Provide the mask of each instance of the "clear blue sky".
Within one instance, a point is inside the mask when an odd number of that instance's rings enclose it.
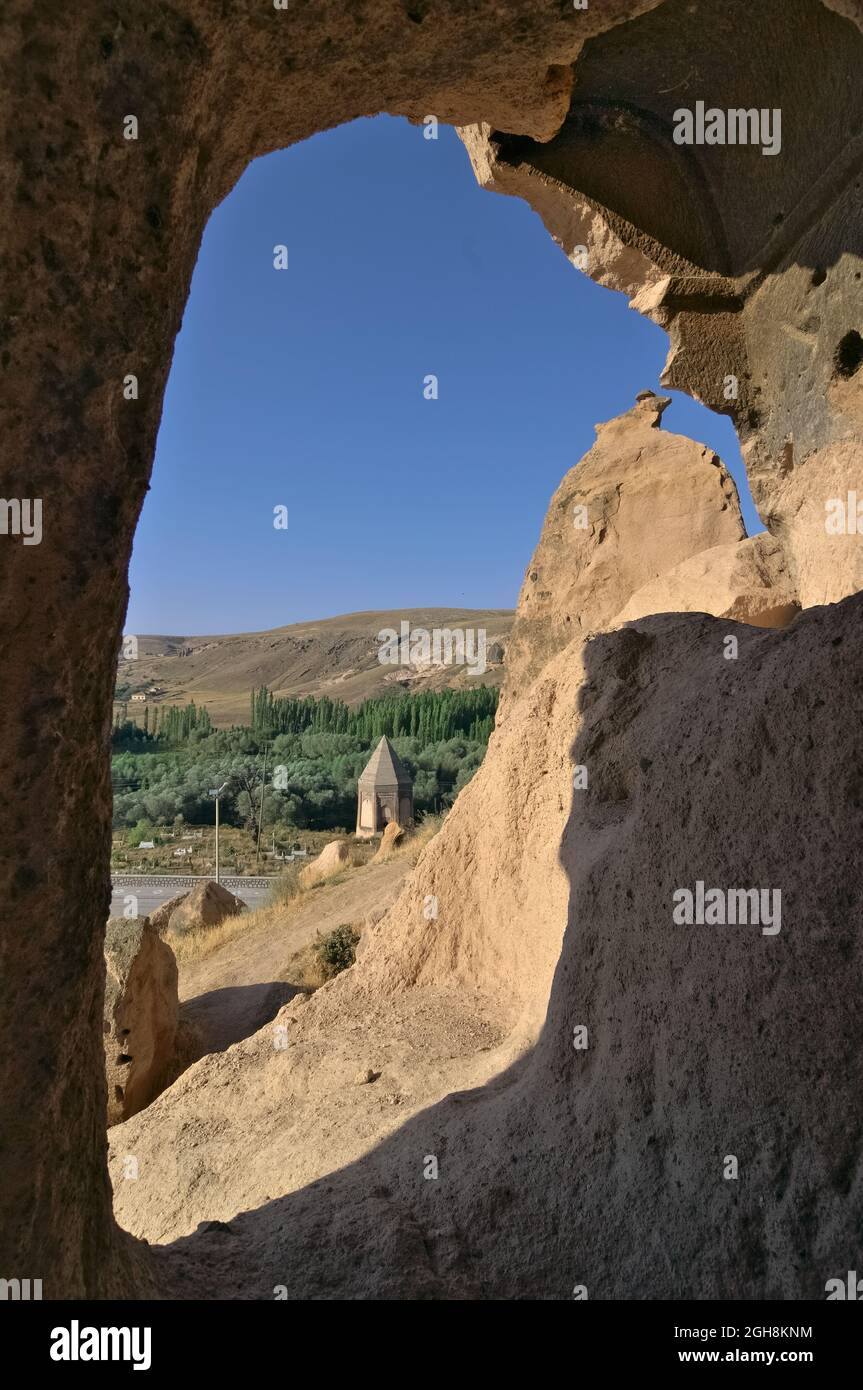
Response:
[[[656,389],[667,349],[666,334],[572,268],[525,203],[480,190],[455,132],[442,126],[437,143],[403,120],[381,117],[354,123],[255,162],[212,217],[205,232],[168,385],[152,483],[135,541],[127,632],[198,634],[261,629],[357,610],[432,606],[513,607],[552,493],[565,472],[592,446],[594,424],[631,407],[638,389]],[[731,423],[676,393],[664,426],[713,446],[745,489],[739,451]],[[432,372],[439,377],[439,400],[423,399],[423,378]],[[273,246],[288,246],[288,270],[273,269]],[[288,507],[288,530],[273,529],[273,508]],[[748,526],[760,530],[746,490]]]

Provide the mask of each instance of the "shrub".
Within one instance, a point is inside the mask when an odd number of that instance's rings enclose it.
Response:
[[[300,865],[293,863],[288,866],[274,879],[269,888],[267,906],[285,906],[301,893],[299,881],[299,875]]]
[[[355,961],[355,949],[361,935],[350,925],[343,924],[319,940],[316,950],[325,978],[329,979],[351,966]]]
[[[158,844],[158,839],[151,821],[144,819],[140,819],[134,827],[128,832],[127,839],[127,844],[135,849],[142,840],[152,840]]]

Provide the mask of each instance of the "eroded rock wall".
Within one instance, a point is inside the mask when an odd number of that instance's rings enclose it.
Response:
[[[790,578],[788,559],[780,542],[765,531],[736,542],[714,546],[685,560],[637,591],[613,621],[615,627],[642,617],[660,613],[703,612],[755,626],[783,628],[793,621],[800,609],[797,588]]]
[[[662,380],[732,417],[742,442],[754,499],[767,528],[783,543],[803,605],[836,600],[863,587],[861,549],[825,534],[826,504],[857,489],[863,465],[863,235],[859,213],[863,176],[863,8],[854,0],[824,6],[817,0],[701,0],[696,10],[685,0],[669,0],[625,27],[588,40],[575,62],[571,106],[559,133],[543,143],[497,131],[488,123],[461,132],[483,186],[526,199],[573,262],[601,284],[626,292],[635,308],[666,328],[672,343]],[[707,109],[752,111],[767,116],[773,152],[762,154],[762,143],[675,143],[676,112],[701,102]]]

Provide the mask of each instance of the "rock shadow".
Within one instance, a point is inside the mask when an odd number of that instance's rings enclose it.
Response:
[[[181,1019],[195,1029],[199,1037],[199,1055],[222,1051],[256,1032],[274,1017],[285,1004],[301,991],[295,986],[283,981],[269,982],[219,988],[182,1002],[180,1012]]]
[[[566,1299],[584,1289],[590,1299],[823,1299],[826,1280],[856,1267],[863,1210],[863,1058],[857,1041],[863,1000],[859,926],[863,856],[863,782],[853,750],[863,714],[862,594],[830,607],[808,610],[788,630],[767,632],[698,614],[660,615],[592,640],[586,650],[586,678],[573,700],[573,766],[587,768],[587,788],[575,790],[559,853],[571,883],[568,919],[544,1025],[533,1049],[482,1088],[446,1096],[353,1163],[297,1191],[153,1251],[166,1296],[207,1298]],[[674,893],[699,882],[724,889],[762,887],[781,890],[781,931],[768,936],[759,925],[686,925],[673,920]],[[738,641],[737,657],[725,658],[728,634]]]

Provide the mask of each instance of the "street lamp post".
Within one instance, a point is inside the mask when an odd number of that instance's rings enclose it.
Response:
[[[228,781],[225,781],[222,786],[216,789],[210,789],[209,794],[215,798],[215,881],[218,886],[220,882],[219,849],[219,804],[220,798],[228,786]]]

